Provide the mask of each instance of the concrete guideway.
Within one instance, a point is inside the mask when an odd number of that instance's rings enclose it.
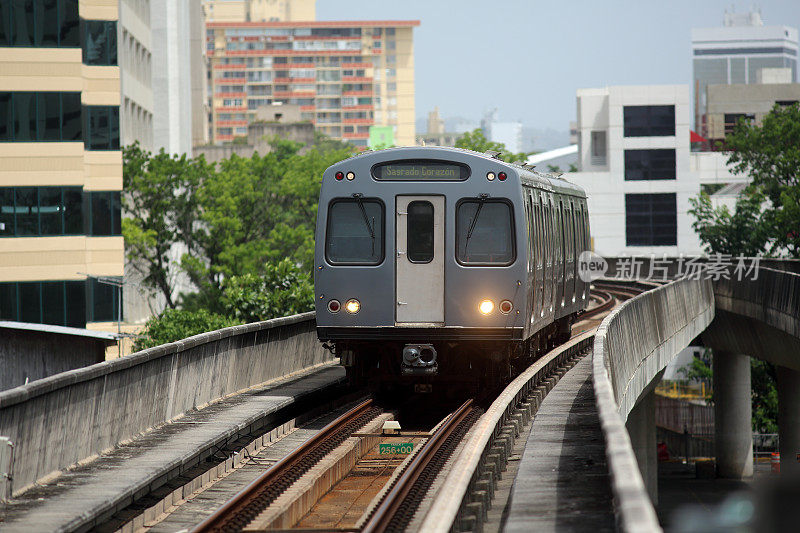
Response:
[[[800,476],[800,364],[800,274],[771,268],[760,268],[757,279],[720,279],[713,282],[718,316],[702,336],[705,345],[714,349],[716,444],[718,474],[722,477],[738,479],[753,476],[751,431],[750,427],[751,409],[749,394],[751,385],[749,356],[758,358],[776,365],[778,396],[778,420],[782,474]],[[717,380],[717,375],[725,378]]]
[[[753,473],[749,355],[777,364],[779,405],[779,425],[782,474],[800,475],[800,461],[795,462],[795,455],[800,453],[800,275],[794,272],[798,263],[772,260],[769,265],[780,268],[760,268],[755,278],[738,279],[733,270],[716,276],[714,280],[683,278],[634,298],[609,315],[598,330],[594,353],[594,380],[620,529],[624,531],[660,531],[652,505],[657,499],[657,468],[655,440],[653,388],[668,361],[700,333],[705,345],[714,349],[715,439],[717,475],[742,480]]]
[[[605,446],[619,526],[622,531],[661,531],[651,500],[656,500],[657,477],[656,462],[655,428],[650,407],[654,386],[668,362],[710,323],[714,315],[714,299],[710,281],[681,279],[640,295],[624,303],[605,318],[595,336],[593,356],[593,383]],[[629,436],[631,426],[636,430]]]
[[[201,410],[194,411],[171,423],[164,425],[117,448],[94,461],[63,473],[55,480],[27,492],[9,503],[2,531],[77,531],[89,529],[100,524],[141,497],[151,492],[195,466],[238,437],[256,438],[260,428],[268,429],[271,418],[279,411],[314,394],[321,389],[333,387],[344,382],[344,370],[332,363],[281,382],[228,398]]]
[[[219,399],[271,380],[332,360],[317,340],[313,312],[307,314],[221,329],[142,351],[130,356],[58,374],[0,393],[0,436],[8,438],[14,445],[13,486],[5,479],[0,480],[0,500],[21,493],[37,481],[99,454],[152,428]]]

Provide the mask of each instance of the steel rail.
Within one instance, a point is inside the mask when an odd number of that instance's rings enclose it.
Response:
[[[614,306],[614,298],[610,291],[600,290],[595,290],[591,292],[595,296],[599,297],[601,303],[597,306],[591,309],[587,310],[578,317],[579,320],[583,320],[591,318],[608,310]]]
[[[467,417],[472,410],[473,399],[469,399],[465,402],[436,430],[391,489],[369,519],[362,528],[362,533],[372,533],[385,531],[389,526],[396,513],[427,465],[429,465],[437,451],[442,447],[448,437]]]
[[[277,462],[202,522],[192,529],[192,533],[226,531],[232,531],[242,529],[230,522],[249,505],[254,502],[269,485],[298,465],[304,456],[320,446],[328,439],[334,437],[342,427],[367,413],[369,409],[373,407],[373,399],[368,399],[356,406],[327,425],[314,436]]]

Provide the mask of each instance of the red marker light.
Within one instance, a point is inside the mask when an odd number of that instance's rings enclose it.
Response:
[[[498,175],[498,179],[501,181],[505,181],[507,178],[507,176],[505,172],[500,172]]]
[[[501,312],[501,313],[506,314],[510,313],[512,311],[513,307],[513,303],[507,300],[503,300],[500,304],[499,308]]]
[[[335,179],[339,181],[343,180],[344,176],[344,173],[342,172],[337,172],[335,175]]]
[[[329,301],[328,305],[328,309],[331,313],[335,313],[339,311],[340,307],[340,302],[334,299]]]

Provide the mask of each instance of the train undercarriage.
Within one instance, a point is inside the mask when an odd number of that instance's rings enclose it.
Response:
[[[349,383],[354,386],[366,386],[376,395],[391,395],[415,392],[450,396],[496,389],[505,385],[547,351],[569,339],[576,315],[571,315],[546,326],[527,339],[483,339],[443,338],[433,339],[417,336],[405,338],[382,338],[338,339],[328,345],[346,369]]]

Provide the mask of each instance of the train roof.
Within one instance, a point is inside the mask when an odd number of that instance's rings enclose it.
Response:
[[[461,148],[434,146],[399,147],[390,148],[374,151],[368,150],[353,156],[347,160],[376,157],[374,156],[389,156],[395,153],[399,156],[411,152],[433,152],[438,157],[444,158],[446,154],[458,153],[472,157],[488,160],[515,170],[520,176],[522,182],[528,185],[549,189],[555,192],[582,197],[586,197],[585,191],[580,187],[555,174],[538,171],[531,165],[508,163],[497,158],[497,152],[489,152],[483,153]]]

